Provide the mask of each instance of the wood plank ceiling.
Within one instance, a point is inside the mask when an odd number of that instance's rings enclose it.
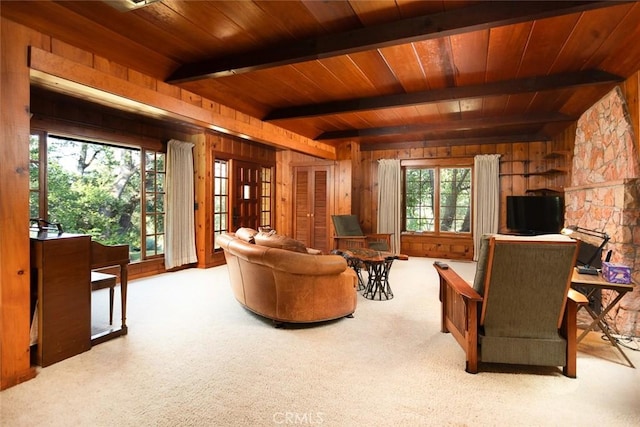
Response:
[[[61,40],[299,134],[325,142],[358,141],[363,149],[546,140],[557,134],[617,84],[640,68],[640,5],[635,2],[595,1],[514,1],[510,2],[381,0],[377,1],[178,1],[120,0],[116,1],[13,1],[0,3],[1,14]]]

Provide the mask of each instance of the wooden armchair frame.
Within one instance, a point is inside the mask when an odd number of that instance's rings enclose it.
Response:
[[[391,247],[391,234],[382,233],[372,234],[364,234],[361,229],[356,215],[333,215],[332,219],[334,226],[335,233],[334,238],[334,249],[345,250],[356,248],[370,248],[376,244],[384,244],[389,251]],[[350,221],[349,232],[344,232],[344,227],[339,223],[345,221]]]
[[[479,335],[483,322],[483,308],[484,296],[481,295],[454,271],[450,268],[444,269],[440,265],[434,264],[440,280],[439,298],[441,302],[441,333],[451,333],[466,354],[466,365],[465,370],[470,373],[477,373],[479,365]],[[576,317],[579,306],[588,304],[586,297],[572,289],[568,288],[564,309],[558,326],[560,334],[567,342],[566,351],[566,364],[563,368],[563,374],[568,377],[576,378],[577,325]]]

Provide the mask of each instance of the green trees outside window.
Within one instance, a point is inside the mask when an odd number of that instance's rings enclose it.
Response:
[[[161,153],[76,140],[68,138],[35,133],[31,139],[31,216],[45,218],[52,222],[60,222],[66,232],[91,235],[93,239],[107,245],[128,244],[132,261],[164,254],[164,194],[165,154]]]
[[[471,196],[471,168],[451,168],[432,167],[428,168],[404,168],[405,199],[405,230],[413,232],[470,232]]]

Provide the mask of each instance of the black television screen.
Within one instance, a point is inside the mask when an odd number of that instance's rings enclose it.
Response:
[[[507,228],[514,232],[528,234],[559,233],[562,228],[564,220],[564,201],[562,197],[558,196],[507,196]]]

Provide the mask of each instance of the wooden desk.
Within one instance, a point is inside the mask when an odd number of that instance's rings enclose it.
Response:
[[[626,284],[621,284],[611,283],[603,279],[600,272],[598,275],[579,274],[575,268],[571,279],[572,285],[590,288],[587,297],[598,290],[611,290],[616,292],[616,296],[606,307],[602,307],[600,314],[596,313],[592,308],[587,305],[583,305],[593,320],[591,324],[582,333],[577,340],[578,344],[592,329],[593,331],[598,326],[613,346],[615,346],[632,368],[634,364],[631,362],[617,342],[609,333],[604,318],[609,311],[623,298],[626,293],[632,291],[634,287],[634,283]]]

